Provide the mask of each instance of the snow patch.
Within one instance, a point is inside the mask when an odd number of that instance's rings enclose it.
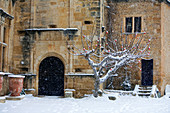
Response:
[[[25,76],[19,75],[8,75],[8,77],[21,78],[25,78]]]
[[[0,95],[0,100],[4,100],[5,98],[5,96],[3,96],[1,97]]]
[[[6,112],[7,113],[29,113],[27,112],[36,113],[170,113],[170,103],[169,99],[165,98],[160,98],[156,99],[150,98],[145,98],[130,96],[121,96],[117,99],[113,101],[108,99],[108,95],[105,95],[101,97],[95,98],[91,95],[87,97],[81,99],[67,98],[59,98],[55,96],[46,96],[42,98],[38,97],[34,97],[31,95],[26,95],[24,99],[20,101],[8,101],[7,99],[6,103],[0,104],[0,113]]]
[[[165,97],[166,97],[170,98],[170,85],[166,85],[165,92]]]
[[[22,95],[18,96],[6,96],[6,98],[24,98],[25,96],[26,95]]]

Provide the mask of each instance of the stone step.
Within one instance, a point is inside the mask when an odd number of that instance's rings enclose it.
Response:
[[[139,92],[151,92],[151,90],[139,90]]]
[[[150,96],[150,93],[138,93],[138,96]]]
[[[153,88],[151,87],[139,87],[139,90],[151,90]]]

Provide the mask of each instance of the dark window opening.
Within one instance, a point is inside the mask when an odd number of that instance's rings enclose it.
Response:
[[[132,32],[132,17],[127,17],[126,20],[126,32]]]
[[[12,6],[14,6],[16,1],[18,0],[12,0]],[[22,2],[23,0],[20,1]]]
[[[20,2],[25,2],[25,0],[20,0]]]
[[[4,70],[5,68],[5,47],[3,47],[2,52],[2,71],[6,71]]]
[[[92,22],[90,21],[84,21],[85,24],[92,24]]]
[[[134,32],[141,32],[141,17],[135,17],[134,22],[135,20],[134,27]]]
[[[76,68],[75,71],[76,72],[82,72],[80,68]]]
[[[21,67],[22,71],[24,71],[28,72],[28,68],[22,68]]]
[[[49,28],[57,28],[57,26],[55,25],[49,25]]]
[[[4,28],[3,38],[3,42],[6,43],[6,28]]]

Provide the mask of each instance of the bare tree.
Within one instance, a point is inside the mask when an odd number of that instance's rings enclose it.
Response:
[[[131,35],[127,33],[122,34],[121,39],[118,43],[118,39],[113,39],[112,36],[107,38],[103,37],[102,39],[98,38],[98,40],[94,40],[94,36],[88,38],[84,34],[81,38],[82,47],[81,48],[77,48],[75,44],[74,40],[72,40],[72,44],[66,43],[68,44],[69,52],[70,54],[83,57],[86,59],[93,70],[95,81],[94,88],[95,86],[94,92],[94,96],[96,97],[98,96],[99,86],[102,83],[106,81],[109,77],[117,76],[119,75],[115,72],[121,67],[127,65],[131,66],[131,63],[136,63],[136,62],[140,63],[140,58],[149,56],[150,52],[147,50],[150,50],[150,46],[149,46],[151,39],[146,40],[143,35],[147,33],[144,32],[139,34],[141,35],[139,37],[137,33],[135,33]],[[108,31],[106,31],[106,35],[108,35]],[[132,36],[132,38],[131,39],[128,37]]]
[[[98,93],[100,84],[104,82],[109,78],[111,77],[118,76],[117,71],[120,67],[127,66],[131,67],[132,62],[133,63],[140,63],[140,58],[146,57],[150,55],[149,49],[150,51],[150,46],[151,38],[147,38],[148,36],[145,32],[127,33],[122,33],[122,28],[120,33],[117,36],[113,31],[112,25],[113,27],[112,18],[108,19],[108,23],[107,27],[108,31],[106,29],[103,33],[104,35],[105,36],[96,38],[95,32],[99,29],[94,29],[95,27],[91,30],[92,32],[90,36],[89,35],[87,36],[82,33],[82,28],[81,31],[81,47],[77,46],[75,41],[73,40],[67,41],[68,50],[70,54],[77,56],[81,56],[88,61],[89,64],[93,70],[95,80],[94,87],[94,97],[98,97]],[[110,14],[115,14],[110,9]],[[141,71],[140,67],[139,70]]]

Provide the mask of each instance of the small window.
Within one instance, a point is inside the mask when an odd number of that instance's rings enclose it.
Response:
[[[125,20],[125,32],[132,33],[137,32],[141,32],[142,25],[141,20],[142,20],[141,17],[126,17]]]
[[[132,32],[132,17],[127,17],[126,20],[126,32]]]
[[[92,24],[92,22],[90,21],[84,21],[85,24]]]
[[[7,48],[3,47],[2,52],[2,71],[5,71],[5,52],[6,50],[5,49]]]
[[[3,39],[3,43],[6,43],[6,28],[4,27]]]
[[[28,69],[29,68],[22,68],[21,67],[22,71],[26,71],[27,73]]]
[[[79,68],[75,68],[75,72],[81,72],[83,71]]]
[[[141,17],[135,17],[134,22],[135,20],[134,28],[134,32],[141,32]]]
[[[49,25],[49,28],[57,28],[57,25]]]
[[[12,0],[12,6],[14,6],[16,1],[18,0]],[[21,1],[22,1],[23,0],[21,0]]]

